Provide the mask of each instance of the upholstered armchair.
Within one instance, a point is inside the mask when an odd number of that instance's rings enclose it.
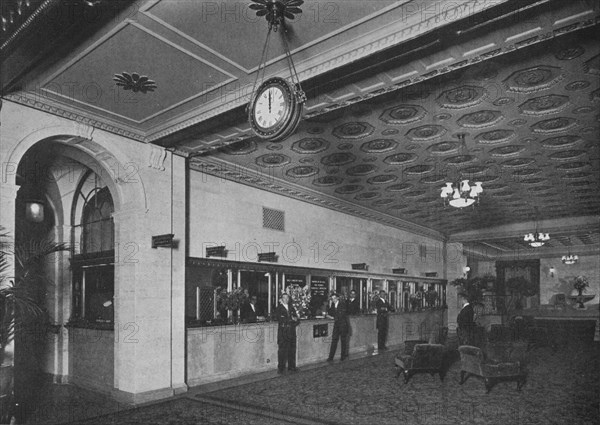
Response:
[[[505,360],[507,354],[500,353],[496,353],[500,359],[493,359],[486,356],[480,348],[472,346],[460,346],[459,350],[461,361],[461,375],[460,384],[462,385],[472,375],[483,378],[486,390],[489,393],[493,386],[499,381],[517,381],[517,390],[520,391],[526,380],[526,375],[521,366],[520,361],[511,359]],[[502,350],[506,348],[500,347]]]
[[[395,365],[397,369],[397,379],[402,373],[406,384],[414,374],[421,373],[430,373],[432,376],[438,373],[442,382],[445,374],[444,361],[445,346],[441,344],[432,344],[420,341],[405,341],[405,348],[412,346],[412,351],[398,354],[395,359]]]

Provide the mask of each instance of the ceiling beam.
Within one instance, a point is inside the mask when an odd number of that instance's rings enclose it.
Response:
[[[536,231],[536,221],[529,221],[524,222],[504,225],[488,228],[455,233],[449,236],[449,242],[475,242],[497,240],[509,238],[522,238],[525,233]],[[541,232],[549,233],[552,238],[553,234],[562,234],[569,235],[573,233],[581,233],[588,229],[592,232],[596,233],[600,231],[600,216],[582,216],[580,217],[572,217],[559,219],[541,220],[537,222],[537,229]]]

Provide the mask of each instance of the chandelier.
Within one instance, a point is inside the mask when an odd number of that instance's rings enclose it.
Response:
[[[533,247],[540,247],[544,245],[546,241],[547,241],[551,238],[550,237],[548,233],[543,233],[535,231],[537,232],[533,233],[529,233],[524,236],[524,241],[529,242],[529,245]]]
[[[463,208],[471,205],[478,201],[479,195],[483,192],[482,183],[480,182],[474,182],[470,184],[468,179],[464,179],[456,182],[447,182],[441,190],[441,194],[440,196],[452,206],[458,208]],[[466,150],[465,133],[461,133],[456,135],[461,143],[460,148],[461,151]]]
[[[562,256],[562,262],[567,265],[571,265],[577,263],[579,258],[577,257],[579,256],[571,254],[570,249],[569,247],[568,252],[568,254]],[[571,241],[569,237],[569,245],[571,245]]]
[[[568,255],[562,256],[562,262],[567,265],[569,265],[574,264],[578,262],[578,257],[577,255],[569,254]]]
[[[538,223],[537,219],[538,215],[538,210],[536,206],[535,211],[536,218],[535,227],[535,232],[525,234],[524,241],[529,243],[530,246],[535,247],[540,247],[544,245],[546,241],[550,239],[549,233],[538,232]]]

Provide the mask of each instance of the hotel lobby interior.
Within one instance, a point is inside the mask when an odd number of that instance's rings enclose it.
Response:
[[[595,424],[600,416],[600,55],[599,0],[435,0],[363,1],[256,0],[234,1],[165,0],[6,0],[1,5],[0,203],[1,423],[21,424],[467,424]],[[336,291],[345,303],[351,290],[356,291],[360,313],[350,317],[349,359],[327,362],[335,322],[316,311]],[[285,291],[300,319],[296,332],[298,372],[277,373],[278,325],[274,313]],[[390,306],[387,350],[378,350],[377,298],[384,291]],[[458,330],[457,317],[466,300],[474,307],[477,326],[466,342]],[[243,313],[249,296],[256,297],[256,319],[248,320]]]

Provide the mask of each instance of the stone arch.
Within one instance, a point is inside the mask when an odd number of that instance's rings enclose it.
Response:
[[[43,140],[51,140],[62,146],[62,154],[73,159],[102,174],[111,177],[105,180],[114,198],[116,212],[130,209],[141,210],[147,210],[147,200],[145,188],[139,173],[133,178],[127,172],[127,164],[135,164],[135,162],[116,147],[114,143],[110,143],[110,148],[105,147],[94,140],[93,134],[95,129],[87,125],[76,122],[65,124],[36,129],[21,139],[9,153],[5,163],[14,165],[14,167],[3,167],[2,181],[16,183],[16,168],[29,149]],[[14,169],[15,175],[9,175]]]

